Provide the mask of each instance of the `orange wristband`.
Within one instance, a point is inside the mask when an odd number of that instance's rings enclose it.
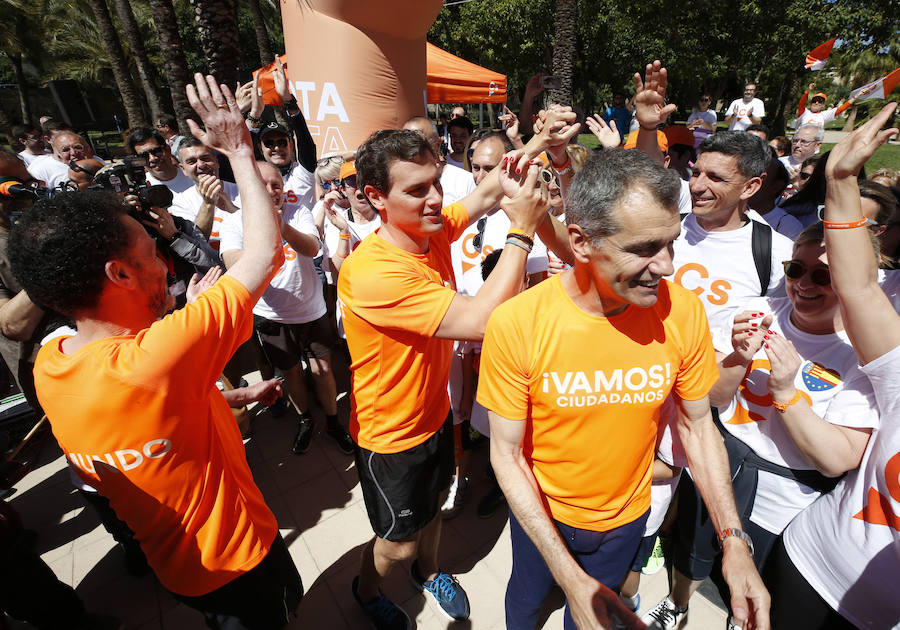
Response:
[[[339,239],[341,240],[345,240],[349,241],[351,239],[351,235],[348,233],[339,233]]]
[[[510,228],[507,234],[515,234],[523,236],[533,241],[534,235],[526,233],[524,230],[517,228]]]
[[[565,171],[571,167],[571,157],[567,152],[567,157],[565,162],[560,166],[555,165],[552,160],[552,157],[549,161],[552,167],[557,173],[561,173]],[[548,158],[550,157],[548,153]]]
[[[858,219],[860,220],[849,222],[841,222],[823,221],[824,229],[852,229],[866,226],[869,221],[865,218]]]
[[[800,391],[797,389],[795,395],[786,403],[782,404],[777,402],[773,400],[773,405],[779,413],[784,413],[788,407],[800,401],[802,397]]]

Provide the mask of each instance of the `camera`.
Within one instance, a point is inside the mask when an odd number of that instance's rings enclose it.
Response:
[[[0,197],[5,197],[15,199],[21,199],[33,201],[50,196],[50,191],[47,187],[43,186],[36,180],[32,180],[27,182],[23,182],[16,178],[6,177],[0,176]]]
[[[543,77],[542,84],[544,89],[559,89],[561,86],[561,79],[559,76],[551,75],[546,75]]]
[[[134,195],[138,198],[142,212],[147,212],[152,207],[167,208],[172,204],[173,195],[170,189],[162,184],[150,185],[146,182],[145,173],[146,159],[137,157],[126,157],[121,162],[115,163],[98,172],[93,179],[94,183],[89,189],[100,189],[111,190],[119,193]]]

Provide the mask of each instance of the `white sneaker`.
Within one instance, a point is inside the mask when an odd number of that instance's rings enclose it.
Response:
[[[455,476],[449,489],[447,498],[445,502],[441,507],[441,515],[443,519],[449,519],[455,516],[461,510],[467,493],[468,483],[467,478],[463,477],[461,480]]]
[[[647,625],[647,630],[673,630],[678,627],[681,622],[686,616],[688,608],[681,609],[677,608],[670,598],[667,597],[641,617],[641,621]]]

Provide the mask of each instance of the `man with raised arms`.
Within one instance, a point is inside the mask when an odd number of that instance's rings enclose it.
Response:
[[[253,480],[239,430],[216,382],[226,362],[252,331],[252,309],[285,259],[274,210],[257,168],[249,135],[230,90],[198,74],[187,95],[206,128],[189,121],[193,135],[231,160],[243,202],[243,255],[218,282],[205,290],[193,303],[166,316],[174,301],[166,285],[167,267],[157,255],[155,244],[140,223],[126,214],[116,194],[92,191],[58,195],[38,202],[14,227],[10,240],[14,272],[32,299],[75,320],[78,334],[54,339],[40,350],[35,367],[36,391],[58,441],[77,474],[109,500],[113,509],[134,533],[158,579],[179,600],[205,614],[208,626],[242,629],[284,627],[301,599],[303,586],[274,518]]]

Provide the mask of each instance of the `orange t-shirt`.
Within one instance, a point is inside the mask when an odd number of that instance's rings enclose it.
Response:
[[[409,253],[387,242],[376,232],[366,238],[342,265],[338,283],[339,306],[352,360],[353,379],[351,405],[350,431],[357,443],[365,449],[381,453],[397,453],[421,444],[440,429],[449,411],[448,384],[453,341],[433,337],[457,292],[451,262],[450,245],[468,225],[469,217],[463,205],[456,203],[442,209],[444,228],[430,239],[427,254]]]
[[[658,303],[645,309],[631,305],[621,314],[607,318],[590,315],[575,305],[556,276],[497,307],[489,320],[483,344],[477,401],[508,421],[526,421],[522,449],[554,519],[580,529],[606,531],[634,521],[650,507],[651,468],[661,407],[671,391],[688,401],[704,398],[719,377],[704,308],[695,295],[667,281],[660,281]]]
[[[252,478],[240,434],[230,410],[215,382],[234,351],[251,334],[253,303],[245,287],[227,275],[200,296],[196,302],[165,317],[133,336],[117,336],[95,341],[66,356],[61,350],[62,337],[42,347],[34,367],[37,393],[59,443],[77,474],[109,500],[113,508],[134,532],[160,582],[172,592],[194,597],[213,591],[255,567],[265,557],[277,533],[277,523]]]

